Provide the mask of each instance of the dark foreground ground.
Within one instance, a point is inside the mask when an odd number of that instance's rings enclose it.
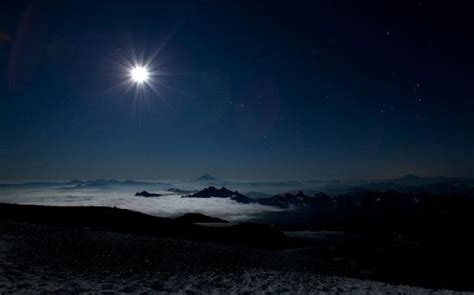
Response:
[[[137,293],[141,292],[156,293],[201,294],[218,293],[232,294],[293,293],[307,294],[314,293],[339,294],[434,294],[449,294],[455,292],[444,290],[434,291],[415,287],[397,286],[384,283],[318,274],[314,272],[314,261],[296,251],[288,250],[270,251],[200,242],[159,238],[97,231],[84,228],[74,229],[44,225],[34,225],[0,221],[0,293],[31,293],[42,292],[64,294],[74,294],[83,292],[112,293]]]
[[[150,219],[145,215],[129,211],[106,208],[59,208],[28,206],[0,205],[0,271],[0,293],[49,292],[53,293],[110,292],[155,292],[192,294],[197,293],[220,293],[247,294],[271,292],[276,293],[381,294],[411,294],[454,293],[446,290],[433,290],[379,282],[368,279],[346,278],[352,276],[371,278],[372,274],[351,257],[329,253],[335,245],[318,245],[296,242],[281,235],[278,231],[265,227],[212,228],[195,226],[188,220]],[[62,224],[55,224],[54,213],[67,211],[68,217],[64,216]],[[140,230],[119,226],[123,224],[143,225]],[[258,235],[270,239],[268,244],[259,240]],[[143,224],[156,222],[153,227],[147,228]],[[209,242],[202,238],[218,235]],[[236,237],[241,240],[239,245],[235,243]],[[146,219],[145,223],[141,224],[140,218]],[[97,213],[108,218],[101,219]]]

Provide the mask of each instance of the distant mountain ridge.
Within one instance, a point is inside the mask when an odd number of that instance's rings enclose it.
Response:
[[[209,174],[204,174],[199,177],[195,179],[197,180],[195,181],[214,181],[218,179],[213,176]]]
[[[280,195],[275,195],[275,196],[257,199],[252,199],[236,191],[229,190],[224,187],[218,189],[213,186],[210,186],[200,191],[190,195],[182,196],[184,198],[228,198],[237,202],[245,204],[256,203],[262,205],[283,208],[288,208],[292,206],[310,208],[318,203],[321,199],[327,200],[331,198],[331,197],[322,193],[315,194],[314,197],[307,196],[302,192],[295,194],[288,193]]]
[[[318,193],[311,197],[306,195],[301,191],[295,194],[288,193],[277,195],[267,198],[263,198],[256,200],[258,204],[276,207],[284,209],[291,207],[304,208],[313,208],[317,206],[322,202],[326,203],[330,201],[331,197],[323,193]]]
[[[279,194],[269,197],[264,197],[256,199],[250,198],[236,191],[227,190],[224,186],[220,189],[210,186],[196,193],[181,197],[188,198],[228,198],[237,202],[245,204],[252,203],[284,209],[292,207],[302,209],[307,209],[330,212],[336,210],[352,210],[355,208],[371,210],[379,207],[382,211],[388,201],[392,207],[410,209],[432,201],[430,200],[442,196],[442,194],[436,195],[437,194],[401,192],[395,190],[377,191],[358,191],[339,195],[332,197],[326,194],[320,192],[311,196],[307,195],[301,191],[295,194],[289,193]],[[474,195],[465,194],[453,195],[465,198],[474,197]]]
[[[200,189],[205,185],[223,186],[232,187],[233,190],[245,191],[249,192],[247,196],[261,198],[265,198],[265,195],[272,195],[284,191],[295,193],[303,191],[310,195],[321,191],[332,196],[363,191],[382,191],[393,190],[408,193],[453,194],[474,194],[474,178],[462,177],[426,177],[410,174],[397,178],[382,180],[359,180],[349,181],[327,180],[287,181],[229,181],[221,180],[209,174],[205,174],[193,180],[167,183],[130,180],[102,179],[40,182],[10,183],[0,183],[0,188],[8,188],[57,187],[64,190],[86,189],[90,188],[95,189],[105,189],[122,186],[136,186],[140,188],[135,191],[146,189],[149,190],[163,190],[167,187],[157,187],[162,186],[173,187],[178,184],[184,188],[181,192],[176,189],[175,193],[181,193],[185,194]]]
[[[0,183],[0,187],[23,187],[46,186],[62,186],[75,188],[96,187],[104,187],[116,185],[127,185],[131,186],[148,185],[171,185],[167,183],[145,181],[127,180],[105,179],[92,179],[90,180],[81,180],[59,181],[39,181],[31,182],[9,183]]]
[[[64,184],[67,185],[75,185],[74,188],[82,188],[95,187],[99,188],[101,187],[103,188],[111,186],[128,186],[151,185],[162,185],[162,183],[148,182],[144,181],[126,180],[104,179],[97,179],[95,180],[74,180]]]
[[[184,198],[213,198],[211,197],[220,198],[229,198],[240,203],[244,203],[247,204],[255,201],[243,195],[236,191],[231,191],[223,187],[220,189],[215,188],[213,185],[202,190],[192,194],[184,196],[181,197]]]

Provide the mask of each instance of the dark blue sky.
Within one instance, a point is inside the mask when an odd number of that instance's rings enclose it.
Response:
[[[0,180],[96,178],[170,179],[194,177],[205,172],[223,178],[245,179],[386,178],[411,173],[423,175],[474,176],[474,155],[473,24],[467,5],[443,1],[155,1],[14,1],[0,5]],[[119,65],[136,53],[148,58],[157,51],[154,61],[156,93],[147,88],[137,96],[133,91],[123,92],[120,83],[127,72]]]

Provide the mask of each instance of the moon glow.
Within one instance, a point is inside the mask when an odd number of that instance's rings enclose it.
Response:
[[[140,66],[134,66],[130,71],[130,76],[133,81],[139,84],[141,84],[148,81],[150,74],[146,67]]]

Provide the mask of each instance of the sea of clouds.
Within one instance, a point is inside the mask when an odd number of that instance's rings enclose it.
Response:
[[[96,188],[91,187],[79,188],[74,186],[54,185],[49,186],[37,185],[32,185],[28,186],[0,187],[0,202],[10,203],[44,205],[63,206],[103,206],[134,210],[156,216],[165,217],[174,217],[182,215],[186,213],[201,213],[207,215],[221,218],[233,222],[240,222],[252,219],[262,213],[282,211],[282,209],[256,204],[241,204],[227,198],[210,198],[206,199],[192,198],[181,198],[181,194],[170,194],[159,197],[154,197],[150,198],[134,196],[135,192],[140,191],[142,187],[130,186],[111,186]],[[155,186],[148,191],[166,194],[165,187]]]

